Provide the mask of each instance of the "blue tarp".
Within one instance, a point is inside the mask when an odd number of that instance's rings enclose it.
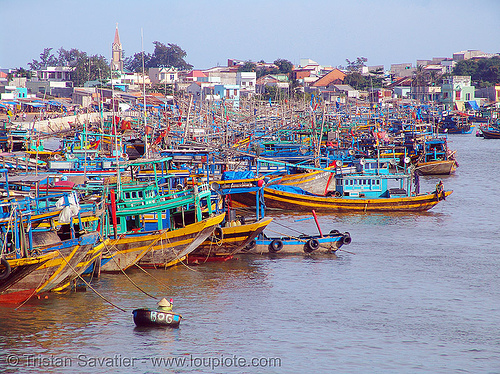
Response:
[[[255,178],[255,175],[253,171],[227,171],[222,174],[221,180],[225,181],[226,180],[235,180],[250,179]]]
[[[278,185],[270,185],[266,187],[286,192],[298,194],[302,195],[315,196],[319,196],[304,190],[299,187],[295,186],[285,185],[276,184]]]
[[[477,102],[472,100],[473,101],[468,101],[468,103],[472,109],[477,110],[479,110],[479,105],[478,107]]]

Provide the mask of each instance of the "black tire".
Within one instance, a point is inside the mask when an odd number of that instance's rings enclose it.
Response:
[[[350,244],[352,240],[349,232],[345,232],[343,236],[342,241],[344,245],[348,245]]]
[[[307,253],[310,253],[319,248],[320,244],[318,240],[313,238],[307,241],[304,247],[304,251]]]
[[[5,268],[2,270],[0,270],[0,280],[4,280],[8,278],[11,272],[11,267],[7,260],[3,258],[0,260],[0,264]]]
[[[340,231],[333,229],[335,230],[331,230],[329,234],[332,235],[339,235],[341,234]]]
[[[275,239],[269,244],[268,248],[269,252],[274,253],[279,252],[283,247],[283,242],[279,239]]]
[[[213,233],[210,238],[212,242],[218,242],[222,240],[224,235],[223,234],[222,228],[220,226],[216,226],[213,232]]]
[[[253,239],[243,248],[243,251],[249,251],[255,248],[256,246],[256,241],[257,240]]]
[[[341,195],[339,191],[335,191],[334,196],[337,197],[341,197]]]

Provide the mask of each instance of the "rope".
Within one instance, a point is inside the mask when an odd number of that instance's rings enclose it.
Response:
[[[158,299],[156,297],[148,293],[139,287],[126,273],[123,268],[121,268],[111,252],[110,252],[108,247],[106,243],[105,246],[107,250],[114,262],[120,270],[133,285],[140,291],[146,295],[154,299]],[[150,244],[150,246],[144,251],[140,253],[142,253],[146,252],[162,238],[163,234],[162,235]],[[113,247],[117,250],[116,246],[113,243]]]
[[[13,310],[17,310],[20,308],[32,298],[37,292],[36,290],[41,286],[44,281],[46,276],[47,276],[49,269],[47,266],[46,271],[44,277],[42,277],[40,282],[36,288],[34,290],[30,296],[17,307]]]
[[[91,286],[73,267],[66,259],[61,253],[59,250],[56,250],[62,258],[74,273],[78,275],[76,276],[85,283],[87,287],[88,287],[100,297],[105,301],[107,302],[116,308],[124,312],[128,312],[126,310],[118,306],[112,302],[107,299]]]
[[[143,268],[137,263],[133,265],[135,266],[148,275],[155,280],[161,285],[167,289],[170,289],[170,287],[166,285],[166,284],[162,282],[157,278],[155,277],[150,273]]]

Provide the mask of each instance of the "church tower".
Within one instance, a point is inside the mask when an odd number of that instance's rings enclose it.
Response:
[[[118,24],[117,23],[116,27],[114,39],[112,46],[112,50],[111,69],[113,71],[118,71],[123,72],[123,51],[119,36],[118,28]]]

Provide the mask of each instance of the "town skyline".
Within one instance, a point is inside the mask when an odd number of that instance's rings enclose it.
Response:
[[[46,48],[53,48],[53,54],[60,48],[82,50],[91,55],[101,55],[110,61],[112,40],[117,22],[126,58],[143,50],[147,53],[153,52],[153,41],[176,44],[188,53],[185,60],[197,69],[207,69],[214,66],[224,66],[229,59],[272,62],[277,59],[287,59],[297,66],[301,58],[309,58],[324,66],[340,66],[359,57],[367,57],[367,65],[383,65],[387,69],[391,64],[406,63],[414,64],[416,60],[437,57],[451,58],[454,52],[475,49],[488,53],[499,53],[496,40],[500,34],[500,23],[496,20],[500,11],[500,2],[491,0],[478,1],[471,12],[465,1],[440,0],[436,1],[423,0],[409,1],[382,0],[377,2],[362,0],[346,3],[338,1],[317,1],[306,4],[295,1],[253,2],[251,6],[221,0],[210,6],[198,0],[189,0],[180,4],[155,0],[145,1],[140,9],[131,8],[134,3],[129,0],[102,3],[90,0],[83,4],[73,1],[51,0],[42,4],[31,0],[16,2],[8,0],[0,2],[9,16],[5,21],[6,28],[17,31],[0,36],[0,68],[24,68]],[[70,17],[54,18],[53,9],[67,9]],[[23,23],[16,19],[15,14],[22,14]]]

